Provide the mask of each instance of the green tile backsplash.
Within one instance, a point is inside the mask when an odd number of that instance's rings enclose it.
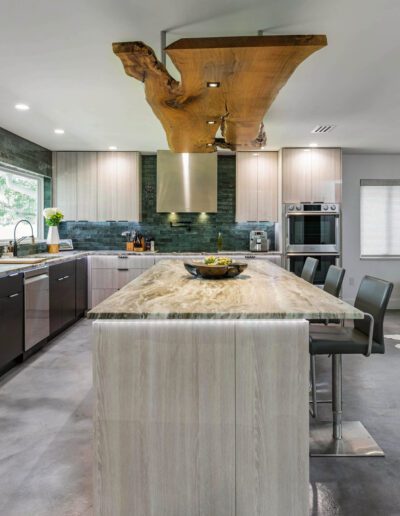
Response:
[[[41,174],[48,177],[52,176],[52,155],[51,151],[23,138],[0,127],[0,161],[23,169]]]
[[[87,222],[81,221],[60,223],[60,237],[65,238],[72,238],[76,249],[88,250],[103,249],[123,249],[125,245],[121,232],[128,230],[135,229],[147,236],[151,236],[155,239],[156,249],[162,252],[215,252],[218,232],[222,232],[223,240],[223,249],[228,250],[248,250],[249,244],[249,230],[256,228],[254,224],[235,223],[235,156],[218,156],[218,213],[208,214],[179,214],[175,215],[156,212],[156,155],[144,155],[142,159],[142,222],[138,224],[130,222]],[[170,221],[191,221],[191,232],[184,228],[174,228],[170,226]],[[264,223],[257,226],[268,231],[272,246],[274,245],[274,223]]]

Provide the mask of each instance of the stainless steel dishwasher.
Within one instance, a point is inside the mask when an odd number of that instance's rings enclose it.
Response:
[[[24,273],[25,318],[25,329],[24,350],[27,351],[35,345],[48,337],[50,332],[49,319],[49,271],[48,267],[40,267],[40,268],[28,271]]]

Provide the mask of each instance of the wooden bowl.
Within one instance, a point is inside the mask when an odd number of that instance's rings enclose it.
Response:
[[[211,279],[232,278],[237,276],[247,268],[247,263],[237,262],[232,263],[228,265],[219,265],[205,264],[202,262],[193,261],[191,262],[185,262],[184,265],[187,271],[191,274],[196,277],[201,277],[207,279]]]

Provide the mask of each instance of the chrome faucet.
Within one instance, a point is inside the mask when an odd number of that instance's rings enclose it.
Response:
[[[19,224],[23,222],[28,223],[31,229],[31,235],[32,245],[35,241],[32,224],[26,219],[20,219],[16,224],[14,228],[14,233],[13,250],[13,254],[15,257],[19,255],[17,254],[18,250],[18,243],[19,243],[26,238],[30,238],[26,236],[21,237],[17,241],[16,236],[16,231]]]

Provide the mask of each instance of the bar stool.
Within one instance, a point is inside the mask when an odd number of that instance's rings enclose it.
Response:
[[[365,276],[361,282],[357,295],[354,306],[364,313],[364,319],[354,320],[353,328],[321,326],[315,332],[311,330],[310,335],[310,355],[332,355],[332,400],[333,422],[311,428],[310,456],[384,456],[383,452],[360,421],[342,422],[342,354],[361,354],[368,357],[373,353],[383,354],[385,350],[383,328],[384,317],[393,288],[393,283],[369,276]]]
[[[307,257],[304,263],[303,270],[302,268],[301,278],[308,282],[312,284],[313,283],[316,272],[318,266],[319,260],[316,259],[311,257]]]
[[[339,297],[345,273],[345,269],[332,265],[331,265],[328,270],[324,285],[323,290],[336,297]],[[316,395],[316,363],[315,354],[311,354],[310,357],[311,382],[312,396],[312,408],[311,415],[315,418],[317,417],[318,405]],[[319,324],[323,323],[328,324],[339,324],[340,320],[328,320],[324,321],[313,319],[308,321],[311,324]]]

